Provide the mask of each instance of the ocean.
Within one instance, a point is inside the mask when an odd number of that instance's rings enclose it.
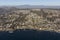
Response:
[[[44,31],[32,30],[16,30],[13,32],[12,33],[3,31],[3,33],[1,30],[0,35],[0,40],[60,40],[60,33],[48,31]]]

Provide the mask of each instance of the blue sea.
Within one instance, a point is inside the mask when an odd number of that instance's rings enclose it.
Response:
[[[31,30],[15,30],[13,33],[5,32],[6,31],[0,32],[0,40],[60,40],[60,33],[48,31],[43,31]]]

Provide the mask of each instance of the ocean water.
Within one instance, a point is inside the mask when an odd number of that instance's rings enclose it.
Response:
[[[30,30],[16,30],[12,33],[6,32],[0,32],[0,40],[60,40],[60,33],[52,32],[46,31],[42,31]]]

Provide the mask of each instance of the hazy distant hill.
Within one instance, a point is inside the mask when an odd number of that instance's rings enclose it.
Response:
[[[38,5],[21,5],[19,6],[15,6],[18,8],[50,8],[59,9],[60,7],[60,6],[50,6]]]
[[[0,6],[0,8],[9,8],[13,7],[20,8],[49,8],[60,9],[60,6],[51,6],[39,5],[19,5],[17,6]]]
[[[1,6],[0,9],[0,14],[3,14],[11,12],[17,10],[19,8],[13,7],[5,6]]]

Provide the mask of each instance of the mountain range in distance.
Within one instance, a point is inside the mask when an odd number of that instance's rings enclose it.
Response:
[[[9,8],[13,7],[20,8],[51,8],[56,9],[60,9],[60,6],[51,6],[39,5],[19,5],[15,6],[0,6],[0,8]]]
[[[51,8],[56,9],[60,9],[60,6],[50,6],[38,5],[21,5],[19,6],[15,6],[18,8]]]

